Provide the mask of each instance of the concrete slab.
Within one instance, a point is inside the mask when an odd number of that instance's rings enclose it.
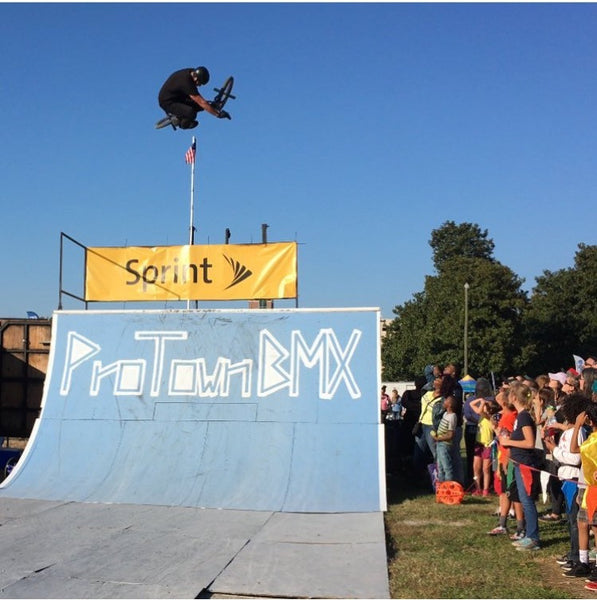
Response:
[[[3,550],[0,554],[0,598],[194,598],[201,593],[246,596],[346,598],[387,598],[389,594],[382,513],[320,514],[281,513],[150,506],[71,503],[0,498],[0,516]]]
[[[72,503],[42,503],[35,501],[20,501],[21,507],[16,510],[14,499],[0,499],[0,513],[4,522],[2,529],[3,551],[0,555],[0,597],[81,597],[170,597],[193,598],[213,580],[271,517],[271,513],[250,511],[224,511],[193,508]]]
[[[326,598],[390,598],[386,558],[385,538],[382,513],[328,514],[300,514],[276,513],[210,586],[209,591],[215,594],[242,595],[265,597]]]

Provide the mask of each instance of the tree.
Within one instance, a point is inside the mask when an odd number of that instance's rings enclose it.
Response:
[[[396,317],[388,329],[382,348],[384,379],[393,380],[413,377],[423,373],[425,364],[455,362],[462,365],[464,356],[464,284],[469,283],[468,358],[469,373],[474,376],[488,376],[491,371],[500,375],[520,366],[522,339],[522,317],[528,301],[525,293],[521,290],[522,280],[508,268],[493,259],[493,243],[477,225],[469,224],[456,225],[448,221],[439,229],[432,232],[430,244],[433,248],[437,275],[426,277],[424,291],[416,294],[405,304],[394,309]]]
[[[494,243],[489,237],[486,229],[482,231],[478,225],[464,222],[458,225],[453,221],[447,221],[439,228],[432,231],[430,245],[433,251],[433,260],[436,271],[441,274],[444,266],[449,264],[451,260],[458,257],[483,259],[494,263],[493,255]]]
[[[527,359],[530,371],[536,373],[542,373],[573,367],[573,354],[584,357],[597,354],[597,246],[578,244],[574,267],[553,272],[546,270],[538,277],[536,286],[533,290],[529,307],[524,319],[525,333],[528,339],[532,341],[531,351]]]
[[[397,306],[393,309],[396,317],[389,326],[382,348],[382,362],[384,366],[384,379],[390,381],[413,379],[415,374],[422,374],[424,365],[429,362],[424,345],[421,340],[421,335],[427,328],[426,309],[427,304],[425,292],[414,294],[412,300],[406,302],[401,306]]]

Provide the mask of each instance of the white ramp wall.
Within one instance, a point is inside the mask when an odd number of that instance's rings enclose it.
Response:
[[[378,418],[379,347],[379,310],[373,309],[315,310],[146,311],[59,311],[54,314],[52,347],[41,415],[27,448],[16,469],[0,488],[0,497],[297,512],[369,512],[385,510],[385,472],[382,449],[383,431]]]

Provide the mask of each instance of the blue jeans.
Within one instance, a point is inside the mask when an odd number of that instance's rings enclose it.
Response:
[[[527,493],[522,478],[519,465],[515,463],[514,468],[515,477],[519,498],[522,505],[526,526],[526,537],[530,538],[539,543],[539,530],[538,515],[535,502]]]
[[[413,464],[416,470],[424,470],[429,463],[428,454],[429,452],[433,458],[432,462],[436,462],[436,445],[435,441],[431,436],[431,432],[434,428],[430,425],[422,425],[422,435],[415,439],[415,443],[413,457]]]
[[[573,561],[579,561],[579,536],[577,520],[579,506],[576,501],[577,495],[575,494],[571,503],[571,507],[568,511],[568,527],[570,538],[570,546],[569,559]]]
[[[447,481],[454,481],[454,473],[452,457],[452,446],[451,442],[437,442],[436,450],[437,452],[437,459],[438,479],[440,482]]]

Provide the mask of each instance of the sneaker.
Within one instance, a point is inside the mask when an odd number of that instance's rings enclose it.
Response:
[[[584,588],[593,591],[597,591],[597,582],[590,582],[585,584]]]
[[[585,578],[592,572],[588,564],[584,563],[576,563],[573,568],[562,573],[564,577],[581,577]]]
[[[564,565],[570,561],[568,554],[565,554],[560,557],[556,559],[556,563],[557,563],[560,565]]]
[[[506,528],[501,526],[497,526],[489,532],[487,533],[490,535],[494,536],[496,535],[507,534],[508,532]]]
[[[597,568],[593,566],[589,575],[585,580],[587,582],[597,582]]]
[[[559,515],[555,515],[547,513],[539,517],[539,520],[545,522],[558,522],[562,519]]]
[[[532,551],[540,549],[539,543],[531,538],[526,537],[522,539],[514,542],[513,543],[517,550],[526,551]]]
[[[488,497],[490,495],[489,490],[483,490],[482,495],[484,497]]]
[[[510,535],[510,539],[513,540],[518,541],[524,538],[525,536],[525,532],[523,531],[516,531],[514,534]]]
[[[562,570],[563,571],[568,571],[572,569],[578,564],[573,561],[569,560],[565,563],[560,565],[560,567]]]

